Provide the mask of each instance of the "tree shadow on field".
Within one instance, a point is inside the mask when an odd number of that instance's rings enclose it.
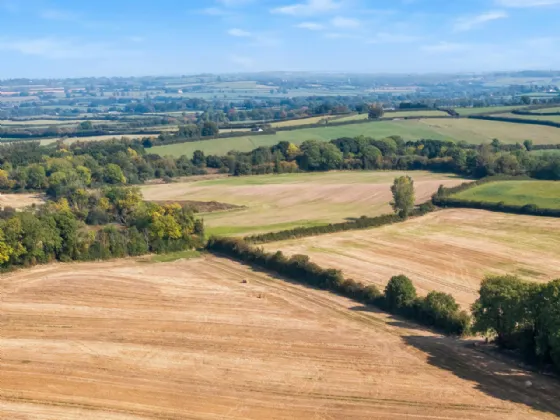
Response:
[[[549,377],[538,373],[534,373],[517,366],[514,359],[495,357],[477,348],[473,342],[441,336],[407,336],[402,339],[408,344],[422,351],[428,355],[428,363],[439,368],[449,371],[460,378],[476,383],[476,389],[488,395],[502,400],[525,405],[540,411],[560,415],[560,381],[555,377]]]
[[[404,328],[412,330],[417,330],[422,331],[431,330],[429,327],[405,320],[405,319],[376,307],[363,305],[361,306],[355,306],[348,308],[352,311],[359,312],[365,312],[378,314],[382,314],[391,320],[387,323],[388,325],[400,328]]]

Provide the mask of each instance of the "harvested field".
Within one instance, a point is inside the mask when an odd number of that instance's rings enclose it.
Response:
[[[454,209],[436,212],[398,224],[369,230],[339,233],[267,244],[265,248],[270,251],[281,250],[289,255],[296,254],[306,254],[315,262],[322,266],[341,269],[347,277],[384,287],[392,276],[402,274],[409,276],[422,296],[433,290],[453,294],[459,303],[467,307],[476,299],[481,280],[487,275],[513,274],[525,279],[540,282],[546,282],[560,277],[560,219],[495,213],[478,210]]]
[[[307,289],[256,272],[228,260],[208,257],[171,263],[141,263],[126,259],[113,262],[43,266],[2,276],[2,308],[0,417],[12,420],[36,420],[249,419],[303,420],[314,419],[479,419],[551,419],[560,412],[560,384],[549,378],[525,372],[452,339],[443,338],[379,313],[361,309],[350,301],[324,292]],[[530,389],[524,385],[528,379],[534,384]]]
[[[389,171],[363,171],[311,173],[238,177],[193,183],[175,183],[163,185],[141,187],[145,199],[152,201],[186,200],[217,201],[247,207],[240,210],[204,215],[204,219],[210,233],[221,234],[240,234],[279,230],[302,225],[315,225],[343,221],[349,217],[371,216],[392,212],[389,204],[391,197],[390,187],[395,177],[402,175],[405,172]],[[437,174],[421,171],[416,171],[408,173],[414,178],[418,203],[425,201],[443,184],[450,187],[465,181],[452,175]]]
[[[22,208],[36,204],[42,204],[44,201],[44,196],[41,194],[8,194],[0,193],[0,208],[5,207],[12,207],[17,209]]]

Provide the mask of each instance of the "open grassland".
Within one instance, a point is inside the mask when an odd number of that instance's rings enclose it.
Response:
[[[507,114],[499,114],[493,115],[491,116],[500,117],[514,118],[523,119],[535,120],[550,121],[560,123],[560,115],[552,115],[548,116],[544,115],[521,115],[509,113],[505,113]]]
[[[425,120],[419,120],[419,124],[426,126],[443,137],[451,138],[456,141],[462,140],[471,143],[488,143],[495,138],[497,138],[504,143],[514,144],[521,143],[525,140],[530,139],[536,144],[556,144],[560,143],[560,129],[553,127],[525,124],[520,124],[496,121],[491,121],[471,119],[427,119]]]
[[[531,112],[540,113],[556,113],[560,112],[560,107],[552,107],[548,108],[544,108],[532,110]]]
[[[407,140],[430,139],[458,141],[465,141],[469,143],[480,143],[491,142],[495,137],[506,143],[521,143],[527,139],[533,140],[535,144],[555,144],[560,143],[560,129],[554,127],[470,119],[437,118],[431,119],[365,122],[361,124],[356,124],[328,127],[320,127],[278,132],[274,135],[266,135],[235,137],[158,146],[152,148],[150,152],[162,155],[172,155],[177,156],[184,155],[191,156],[195,150],[201,150],[208,154],[224,155],[231,150],[246,152],[261,146],[272,146],[281,141],[288,141],[298,145],[307,140],[329,141],[341,137],[354,137],[362,135],[375,138],[382,138],[393,135],[398,135]]]
[[[143,186],[142,192],[146,200],[180,200],[217,201],[246,207],[240,209],[202,214],[209,233],[224,235],[233,235],[282,230],[304,225],[311,226],[344,221],[349,217],[372,216],[392,212],[389,204],[391,197],[390,187],[395,177],[406,173],[396,171],[353,171],[347,172],[312,173],[235,177],[206,181]],[[425,201],[442,185],[451,186],[459,184],[464,181],[456,176],[417,171],[407,173],[415,180],[417,202]]]
[[[499,181],[480,185],[453,195],[453,198],[496,203],[503,202],[506,204],[524,206],[522,205],[533,204],[543,208],[560,209],[560,182],[556,181]]]
[[[385,112],[382,118],[393,118],[416,117],[445,117],[449,115],[446,112],[438,110],[422,110],[418,111],[405,111]],[[368,120],[368,114],[364,113],[336,119],[336,122],[354,121],[361,120]]]
[[[346,276],[366,283],[373,283],[383,288],[393,275],[404,274],[410,277],[422,296],[433,290],[450,293],[466,308],[476,300],[481,280],[487,275],[514,274],[531,281],[544,282],[560,277],[560,219],[495,213],[478,210],[454,209],[440,211],[402,223],[364,231],[354,231],[266,244],[265,248],[270,251],[281,250],[289,255],[298,254],[308,254],[312,261],[324,267],[341,269]]]
[[[206,257],[169,263],[142,263],[129,260],[110,262],[43,266],[2,276],[2,285],[0,418],[21,420],[182,420],[186,419],[213,420],[406,419],[471,419],[484,420],[551,419],[560,412],[560,385],[551,378],[526,372],[465,345],[462,341],[441,337],[331,294],[288,283],[224,259]],[[528,379],[534,384],[529,389],[524,384]]]
[[[547,149],[543,150],[534,150],[529,153],[539,155],[552,154],[560,154],[560,149]]]
[[[517,105],[519,106],[497,106],[489,107],[457,108],[453,109],[462,116],[466,116],[480,114],[484,114],[492,112],[504,112],[526,108],[527,106]]]
[[[42,204],[46,198],[41,194],[8,194],[0,193],[0,208],[6,207],[10,207],[18,209],[30,206],[34,204]]]
[[[323,120],[328,119],[332,119],[332,117],[326,116],[314,116],[316,117],[303,118],[299,119],[282,121],[270,123],[273,128],[289,127],[310,124],[316,124]]]

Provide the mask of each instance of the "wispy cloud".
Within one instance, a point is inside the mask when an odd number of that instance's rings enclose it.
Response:
[[[74,40],[62,39],[54,37],[43,37],[45,38],[22,39],[0,39],[0,51],[13,51],[25,55],[36,56],[53,59],[87,59],[128,55],[136,53],[120,49],[111,44],[105,43],[82,42],[78,40]]]
[[[331,22],[332,25],[337,28],[356,28],[361,26],[361,22],[359,20],[355,19],[342,17],[339,16],[332,19]]]
[[[40,12],[40,17],[43,19],[50,20],[67,21],[71,21],[75,20],[79,18],[78,14],[71,11],[62,10],[54,9],[48,9]]]
[[[422,39],[420,36],[402,34],[400,33],[379,32],[370,37],[369,37],[366,43],[371,44],[395,44],[416,42]]]
[[[456,43],[452,43],[443,41],[436,44],[422,46],[420,50],[431,53],[452,53],[457,52],[464,51],[470,48],[470,44]]]
[[[456,20],[453,29],[458,32],[464,31],[468,31],[484,24],[491,21],[507,18],[508,14],[504,11],[491,11],[487,12],[474,16],[463,17]]]
[[[346,33],[336,32],[329,32],[325,34],[325,38],[332,39],[358,39],[359,37],[358,35]]]
[[[331,12],[340,8],[341,8],[342,4],[333,0],[309,0],[304,3],[299,3],[291,5],[275,8],[271,10],[272,13],[283,14],[297,16],[307,16]]]
[[[298,28],[305,29],[315,31],[319,31],[325,29],[325,26],[321,24],[312,22],[303,22],[296,25],[294,25]]]
[[[235,37],[250,37],[253,35],[249,32],[241,29],[235,28],[228,30],[228,34]]]
[[[496,0],[497,4],[504,7],[519,8],[525,8],[540,7],[549,6],[560,5],[560,0]]]

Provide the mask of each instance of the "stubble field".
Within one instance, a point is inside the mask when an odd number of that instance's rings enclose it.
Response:
[[[393,212],[389,204],[391,200],[390,187],[397,176],[407,174],[414,178],[417,202],[425,202],[441,185],[452,186],[465,181],[453,175],[437,174],[420,171],[406,172],[390,171],[355,171],[341,172],[333,171],[326,173],[310,173],[237,177],[206,181],[143,186],[142,192],[146,200],[184,200],[217,201],[246,207],[241,209],[206,214],[202,214],[209,233],[224,235],[253,233],[267,231],[281,230],[303,225],[310,226],[345,221],[347,217],[373,216]]]
[[[270,251],[281,250],[289,255],[304,254],[323,267],[341,269],[346,277],[384,287],[392,276],[402,274],[409,276],[420,294],[424,295],[433,290],[451,293],[463,307],[468,308],[477,297],[480,283],[485,276],[509,274],[537,282],[546,282],[560,277],[560,219],[494,213],[480,210],[454,209],[440,211],[397,224],[369,230],[339,233],[266,244],[265,248]]]
[[[452,339],[440,337],[376,312],[366,310],[343,298],[284,282],[224,259],[205,257],[193,260],[154,264],[123,260],[112,262],[45,266],[1,276],[2,289],[0,418],[15,420],[95,420],[274,419],[278,420],[339,419],[551,419],[560,412],[560,385],[552,379],[527,373]],[[534,384],[530,389],[524,385],[528,379]]]

